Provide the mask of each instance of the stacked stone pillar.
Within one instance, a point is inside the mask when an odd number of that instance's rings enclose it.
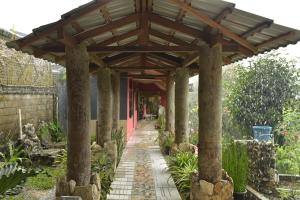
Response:
[[[166,125],[165,130],[174,133],[175,127],[175,99],[174,101],[175,95],[175,75],[174,73],[170,73],[168,76],[167,81],[167,97],[166,114]]]
[[[113,101],[113,105],[112,110],[113,108],[112,114],[113,112],[112,127],[113,131],[115,131],[119,129],[119,125],[120,109],[120,73],[115,71],[112,74],[112,83]]]
[[[177,68],[176,70],[175,87],[175,143],[178,144],[186,142],[186,141],[188,137],[188,123],[189,109],[188,103],[189,81],[189,69],[187,68]]]
[[[198,175],[195,176],[192,181],[192,186],[191,199],[195,200],[206,199],[213,199],[228,200],[232,199],[233,185],[231,178],[222,170],[222,102],[221,98],[222,86],[222,48],[220,44],[217,44],[212,47],[205,46],[201,48],[200,52],[199,67],[199,86],[198,90],[199,116],[199,135],[198,158]]]
[[[97,76],[98,80],[97,84],[98,88],[98,121],[97,134],[96,138],[97,142],[100,146],[104,147],[104,144],[111,141],[112,123],[113,101],[112,89],[111,74],[111,70],[108,68],[99,68]]]
[[[66,46],[66,68],[67,78],[68,110],[68,148],[67,155],[68,153],[67,170],[67,179],[76,181],[76,185],[83,186],[90,184],[91,164],[90,156],[91,158],[89,128],[90,116],[90,107],[89,62],[89,56],[86,47],[81,44],[74,47]]]

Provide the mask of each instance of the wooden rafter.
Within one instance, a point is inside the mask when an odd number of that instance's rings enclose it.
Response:
[[[241,37],[246,38],[247,38],[255,34],[256,33],[260,32],[264,29],[270,27],[273,22],[274,21],[268,20],[270,21],[266,21],[261,23],[245,32],[246,33],[241,34]]]
[[[93,53],[116,52],[139,52],[143,53],[152,52],[192,52],[197,51],[199,50],[198,46],[167,46],[161,45],[159,46],[110,46],[92,47],[88,47],[87,50],[88,52]],[[57,53],[62,53],[65,51],[64,47],[47,47],[42,50],[47,51]]]
[[[295,34],[295,32],[293,31],[291,31],[280,35],[276,37],[274,37],[266,41],[261,44],[257,45],[257,48],[260,49],[270,44],[275,43],[279,41],[285,40],[290,38],[294,36]]]
[[[151,35],[164,40],[170,43],[172,43],[178,45],[190,45],[189,43],[175,37],[173,37],[170,35],[165,34],[155,30],[152,29],[149,31],[150,35]]]
[[[93,29],[80,33],[75,36],[78,41],[81,42],[88,39],[102,34],[106,32],[110,32],[112,30],[126,25],[137,21],[138,19],[138,15],[134,14],[128,16],[112,22],[103,26],[97,27]]]
[[[121,41],[128,38],[132,37],[139,34],[140,30],[132,30],[134,31],[130,31],[121,35],[115,36],[104,41],[93,45],[91,47],[105,46],[110,45],[116,42]]]
[[[148,55],[147,53],[147,57],[151,59],[152,57],[152,59],[156,59],[170,65],[175,67],[179,67],[179,63],[181,62],[178,62],[179,59],[175,57],[171,56],[167,54],[161,53],[149,53]]]
[[[94,3],[84,8],[77,11],[77,12],[70,14],[72,11],[62,16],[62,19],[43,28],[43,30],[39,30],[37,31],[33,30],[34,33],[31,34],[18,41],[18,45],[20,49],[25,47],[33,43],[38,40],[47,36],[61,28],[75,21],[79,18],[84,16],[105,5],[111,1],[112,0],[99,0]]]
[[[179,23],[181,23],[186,14],[186,11],[185,10],[180,8],[180,9],[176,18],[176,22]],[[169,34],[172,38],[173,38],[176,32],[177,31],[171,30]],[[184,0],[184,2],[190,5],[191,4],[191,0]],[[168,45],[171,43],[166,44]]]
[[[202,22],[205,23],[213,28],[215,28],[219,31],[225,36],[235,41],[245,47],[254,52],[257,52],[257,48],[249,42],[243,38],[239,36],[233,32],[229,30],[213,20],[209,17],[198,10],[197,10],[191,6],[179,0],[168,0],[176,4],[188,12]]]
[[[144,65],[140,66],[134,66],[130,65],[132,66],[127,66],[115,67],[111,67],[111,69],[125,71],[136,71],[151,70],[155,70],[170,71],[175,70],[175,68],[169,67],[156,67]]]
[[[100,9],[100,11],[102,15],[105,20],[106,24],[110,24],[112,21],[111,17],[108,10],[107,10],[106,6],[102,6]],[[115,36],[117,35],[115,29],[113,29],[110,31],[114,37]],[[120,46],[119,42],[116,43]]]
[[[199,52],[195,52],[197,53],[190,54],[182,63],[182,67],[187,67],[189,66],[198,60],[199,56]]]
[[[173,21],[166,18],[160,16],[156,14],[151,13],[149,15],[151,22],[158,24],[162,26],[167,27],[169,28],[180,32],[191,36],[197,38],[202,38],[204,35],[205,34],[201,31],[182,24],[179,24]]]

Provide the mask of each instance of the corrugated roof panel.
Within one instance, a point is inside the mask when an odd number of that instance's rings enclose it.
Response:
[[[82,28],[84,29],[88,29],[92,27],[101,25],[105,23],[105,19],[102,16],[102,15],[99,10],[95,10],[95,11],[91,13],[88,15],[82,17],[77,20],[77,21]]]
[[[207,15],[211,18],[213,18],[217,15],[226,7],[232,7],[232,5],[233,4],[222,1],[200,0],[193,0],[191,3],[194,8],[198,9],[202,12]]]
[[[234,23],[230,21],[226,20],[223,20],[221,23],[221,25],[225,27],[236,34],[239,35],[243,34],[247,29],[245,29],[245,27]]]
[[[170,18],[173,20],[175,20],[178,14],[180,9],[175,5],[167,1],[155,0],[153,0],[153,13]]]
[[[125,26],[119,27],[121,28],[116,29],[116,33],[119,35],[126,33],[130,31],[138,29],[137,28],[137,24],[135,23],[131,23]]]
[[[184,24],[200,30],[204,30],[203,29],[206,25],[206,24],[200,21],[193,16],[189,14],[185,14],[187,15],[183,18],[183,22]]]
[[[150,35],[149,38],[150,40],[159,44],[163,44],[161,45],[166,44],[168,43],[168,42],[164,40],[154,36]]]
[[[190,36],[179,32],[175,32],[175,36],[174,34],[175,37],[187,42],[191,43],[191,42],[195,40],[196,39]]]
[[[112,34],[111,32],[107,32],[98,36],[94,37],[93,38],[96,43],[99,43],[104,41],[114,36]]]
[[[134,36],[123,40],[119,42],[121,45],[125,45],[131,42],[133,42],[137,40],[138,38],[138,36]]]
[[[157,31],[159,31],[165,34],[170,34],[168,33],[172,30],[170,29],[165,27],[154,23],[151,23],[151,28]]]

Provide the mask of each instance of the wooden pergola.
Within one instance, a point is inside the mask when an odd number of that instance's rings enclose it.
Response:
[[[171,131],[175,130],[177,144],[184,142],[188,129],[188,77],[193,74],[199,74],[199,179],[215,184],[222,179],[221,144],[222,129],[221,125],[222,117],[221,88],[222,66],[270,50],[296,43],[300,40],[300,32],[294,29],[275,24],[269,19],[237,9],[234,4],[222,1],[196,0],[95,0],[62,15],[59,21],[34,29],[32,33],[21,39],[7,43],[8,46],[47,60],[66,66],[67,74],[69,108],[68,151],[68,179],[73,179],[80,185],[85,185],[89,183],[90,170],[89,115],[90,111],[89,100],[89,76],[92,72],[98,75],[98,88],[103,98],[99,101],[100,129],[100,137],[98,143],[102,145],[110,140],[111,129],[118,127],[117,121],[119,113],[114,107],[119,106],[118,87],[120,73],[126,73],[126,76],[147,79],[160,80],[160,84],[167,88],[167,107],[166,112],[167,130]],[[110,75],[112,71],[114,75],[113,82]]]

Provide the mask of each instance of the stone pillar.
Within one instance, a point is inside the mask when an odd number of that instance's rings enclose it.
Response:
[[[112,82],[113,100],[113,108],[112,106],[113,112],[113,116],[112,129],[114,130],[118,130],[119,128],[120,110],[120,73],[115,71],[112,74]]]
[[[113,103],[112,94],[111,73],[110,69],[108,68],[100,68],[98,71],[98,119],[97,140],[97,144],[101,145],[103,148],[105,143],[111,141],[112,121],[112,107]]]
[[[217,44],[212,47],[205,46],[200,49],[199,70],[199,82],[198,95],[199,111],[199,135],[198,158],[198,175],[195,175],[192,180],[191,199],[193,200],[210,199],[231,200],[232,199],[233,187],[232,179],[228,176],[226,172],[222,171],[222,106],[221,94],[222,88],[222,48],[220,44]]]
[[[177,68],[176,72],[175,85],[175,143],[178,144],[185,142],[186,142],[188,133],[188,118],[189,114],[188,103],[189,81],[189,72],[188,68]]]
[[[91,167],[90,135],[89,134],[90,110],[90,88],[89,79],[89,56],[86,47],[82,44],[71,47],[66,46],[65,50],[66,52],[66,63],[67,83],[68,105],[68,148],[67,155],[68,153],[67,170],[67,179],[76,181],[77,185],[82,186],[88,185],[90,183]]]
[[[166,117],[166,125],[165,130],[168,131],[173,132],[174,134],[175,126],[175,99],[174,101],[175,95],[175,77],[174,73],[171,72],[168,77],[167,80],[167,101],[165,117]]]

